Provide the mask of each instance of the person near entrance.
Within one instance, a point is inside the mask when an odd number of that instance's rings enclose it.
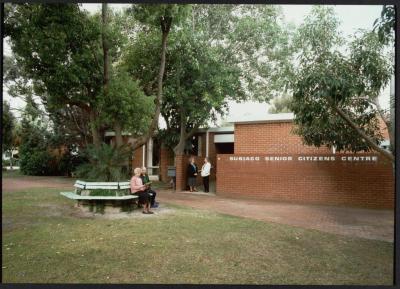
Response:
[[[201,172],[201,174],[203,181],[204,188],[204,192],[208,193],[209,191],[209,179],[211,167],[211,165],[207,156],[206,158],[205,156],[204,163],[200,172]]]
[[[141,173],[140,178],[142,179],[142,183],[146,186],[146,190],[149,194],[151,208],[155,208],[158,207],[158,202],[155,201],[156,195],[157,193],[153,190],[151,188],[151,182],[147,173],[147,171],[146,167],[142,167],[141,169]]]
[[[196,179],[198,171],[198,169],[195,163],[195,159],[194,157],[190,157],[189,162],[187,169],[188,185],[190,189],[190,192],[195,192],[197,191],[195,187],[196,185]]]

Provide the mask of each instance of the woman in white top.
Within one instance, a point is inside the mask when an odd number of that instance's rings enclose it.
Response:
[[[203,180],[204,188],[204,192],[209,192],[209,180],[211,165],[207,156],[204,160],[204,163],[201,169],[201,175]]]

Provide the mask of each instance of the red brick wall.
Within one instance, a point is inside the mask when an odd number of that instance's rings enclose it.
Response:
[[[389,139],[389,133],[385,123],[384,123],[383,119],[379,117],[378,119],[380,127],[381,127],[381,131],[382,135],[384,138],[385,139]]]
[[[335,157],[335,161],[297,161],[298,155],[292,154],[293,161],[264,161],[265,154],[259,154],[260,161],[234,161],[229,158],[242,155],[217,155],[217,163],[218,167],[216,189],[218,195],[224,195],[232,197],[248,197],[258,199],[334,205],[344,205],[377,208],[394,208],[394,178],[392,170],[392,165],[378,156],[378,162],[360,162],[341,161],[341,156],[351,156],[347,154],[321,154]],[[245,156],[257,156],[254,154],[249,154]],[[357,156],[365,156],[365,154],[357,154]]]
[[[328,153],[332,151],[325,147],[317,148],[303,145],[301,137],[292,133],[293,123],[291,122],[280,122],[278,123],[264,123],[242,124],[235,124],[235,129],[234,133],[235,137],[235,143],[234,150],[235,154],[247,153],[276,154],[286,154],[323,153]]]
[[[177,155],[176,157],[175,155],[176,173],[176,191],[182,191],[186,189],[186,172],[187,160],[188,156],[184,155]]]
[[[143,145],[135,150],[133,154],[132,165],[132,170],[133,170],[137,167],[142,167],[143,165]]]
[[[162,145],[161,149],[160,150],[160,173],[161,181],[166,182],[170,181],[170,177],[168,177],[168,166],[173,166],[174,164],[174,154],[172,150]]]

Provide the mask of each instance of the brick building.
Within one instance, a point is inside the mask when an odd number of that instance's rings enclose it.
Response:
[[[293,125],[293,113],[271,114],[259,119],[252,118],[231,120],[232,126],[206,129],[200,129],[191,140],[190,153],[196,157],[196,162],[200,167],[204,157],[208,156],[212,164],[211,181],[215,182],[216,193],[220,195],[270,200],[302,202],[320,204],[343,205],[382,208],[394,208],[394,178],[392,165],[375,153],[344,153],[323,147],[319,148],[304,145],[300,137],[292,133]],[[170,179],[167,175],[167,166],[176,166],[176,190],[186,189],[186,171],[188,155],[175,157],[172,151],[150,140],[148,144],[135,151],[132,162],[133,167],[144,166],[153,167],[154,177],[166,182]],[[382,129],[385,140],[382,145],[388,143],[388,132]],[[200,175],[197,183],[202,184]]]

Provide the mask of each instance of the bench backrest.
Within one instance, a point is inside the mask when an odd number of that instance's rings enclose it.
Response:
[[[86,182],[78,180],[77,180],[74,185],[75,188],[84,189],[85,189]]]
[[[118,189],[118,182],[86,182],[86,189]]]
[[[74,185],[75,188],[91,190],[89,189],[107,189],[111,190],[126,189],[130,189],[130,183],[129,181],[121,182],[86,182],[78,180],[77,180]]]
[[[130,189],[130,182],[128,181],[124,182],[119,182],[119,185],[120,189]]]

